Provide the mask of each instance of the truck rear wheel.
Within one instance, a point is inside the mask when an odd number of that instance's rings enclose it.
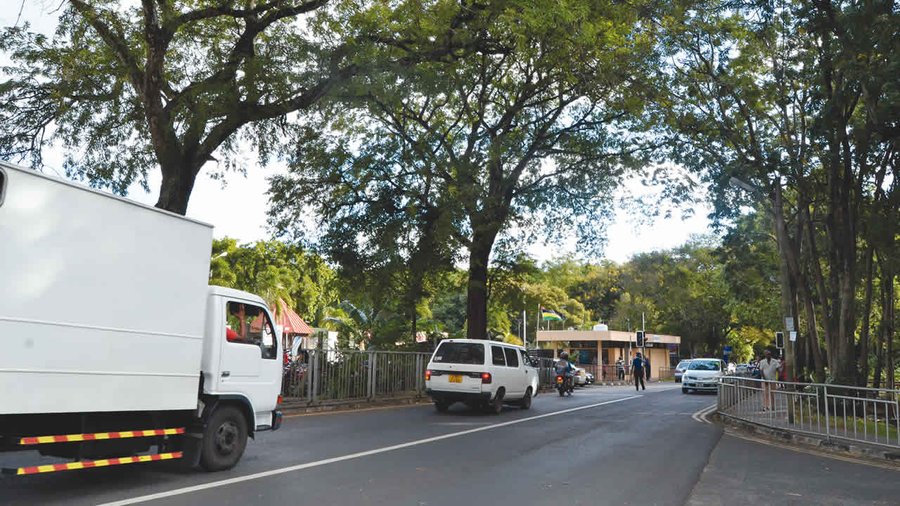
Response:
[[[201,465],[208,471],[218,471],[232,468],[240,459],[245,449],[248,435],[247,422],[240,410],[233,406],[226,405],[219,408],[210,417],[203,435],[201,459]]]

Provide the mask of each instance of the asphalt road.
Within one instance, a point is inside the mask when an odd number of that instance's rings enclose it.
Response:
[[[458,506],[468,504],[515,505],[617,505],[816,504],[900,504],[900,472],[788,450],[723,434],[722,428],[693,415],[716,401],[714,395],[683,395],[674,385],[654,385],[640,394],[626,387],[594,387],[578,390],[571,399],[545,394],[536,398],[530,411],[509,407],[499,416],[476,413],[458,405],[447,414],[437,414],[429,405],[289,418],[279,432],[259,434],[235,470],[218,473],[183,473],[157,463],[23,477],[0,477],[0,505],[90,504],[214,505],[280,504]],[[0,456],[0,466],[9,465],[10,455]]]

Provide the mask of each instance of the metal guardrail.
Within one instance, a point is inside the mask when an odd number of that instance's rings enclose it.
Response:
[[[877,389],[829,384],[818,384],[769,381],[742,377],[728,376],[721,379],[718,388],[718,414],[770,427],[850,441],[900,448],[900,390]]]
[[[674,378],[675,368],[669,367],[660,367],[658,370],[657,379],[661,381],[668,380],[673,380]]]
[[[430,357],[430,353],[409,352],[341,350],[301,350],[300,358],[286,366],[283,371],[282,394],[286,400],[313,404],[324,401],[360,401],[384,398],[416,396],[424,395],[424,371]]]

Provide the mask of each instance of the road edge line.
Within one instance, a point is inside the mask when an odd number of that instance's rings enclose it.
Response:
[[[710,414],[717,409],[717,404],[713,404],[702,408],[691,415],[692,419],[696,421],[701,423],[712,424],[712,422],[705,417]]]

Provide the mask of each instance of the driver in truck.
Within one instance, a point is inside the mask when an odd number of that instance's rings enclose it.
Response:
[[[232,342],[241,341],[247,339],[246,311],[244,303],[230,302],[228,304],[229,314],[226,327],[226,339]],[[235,328],[239,331],[234,330]]]

